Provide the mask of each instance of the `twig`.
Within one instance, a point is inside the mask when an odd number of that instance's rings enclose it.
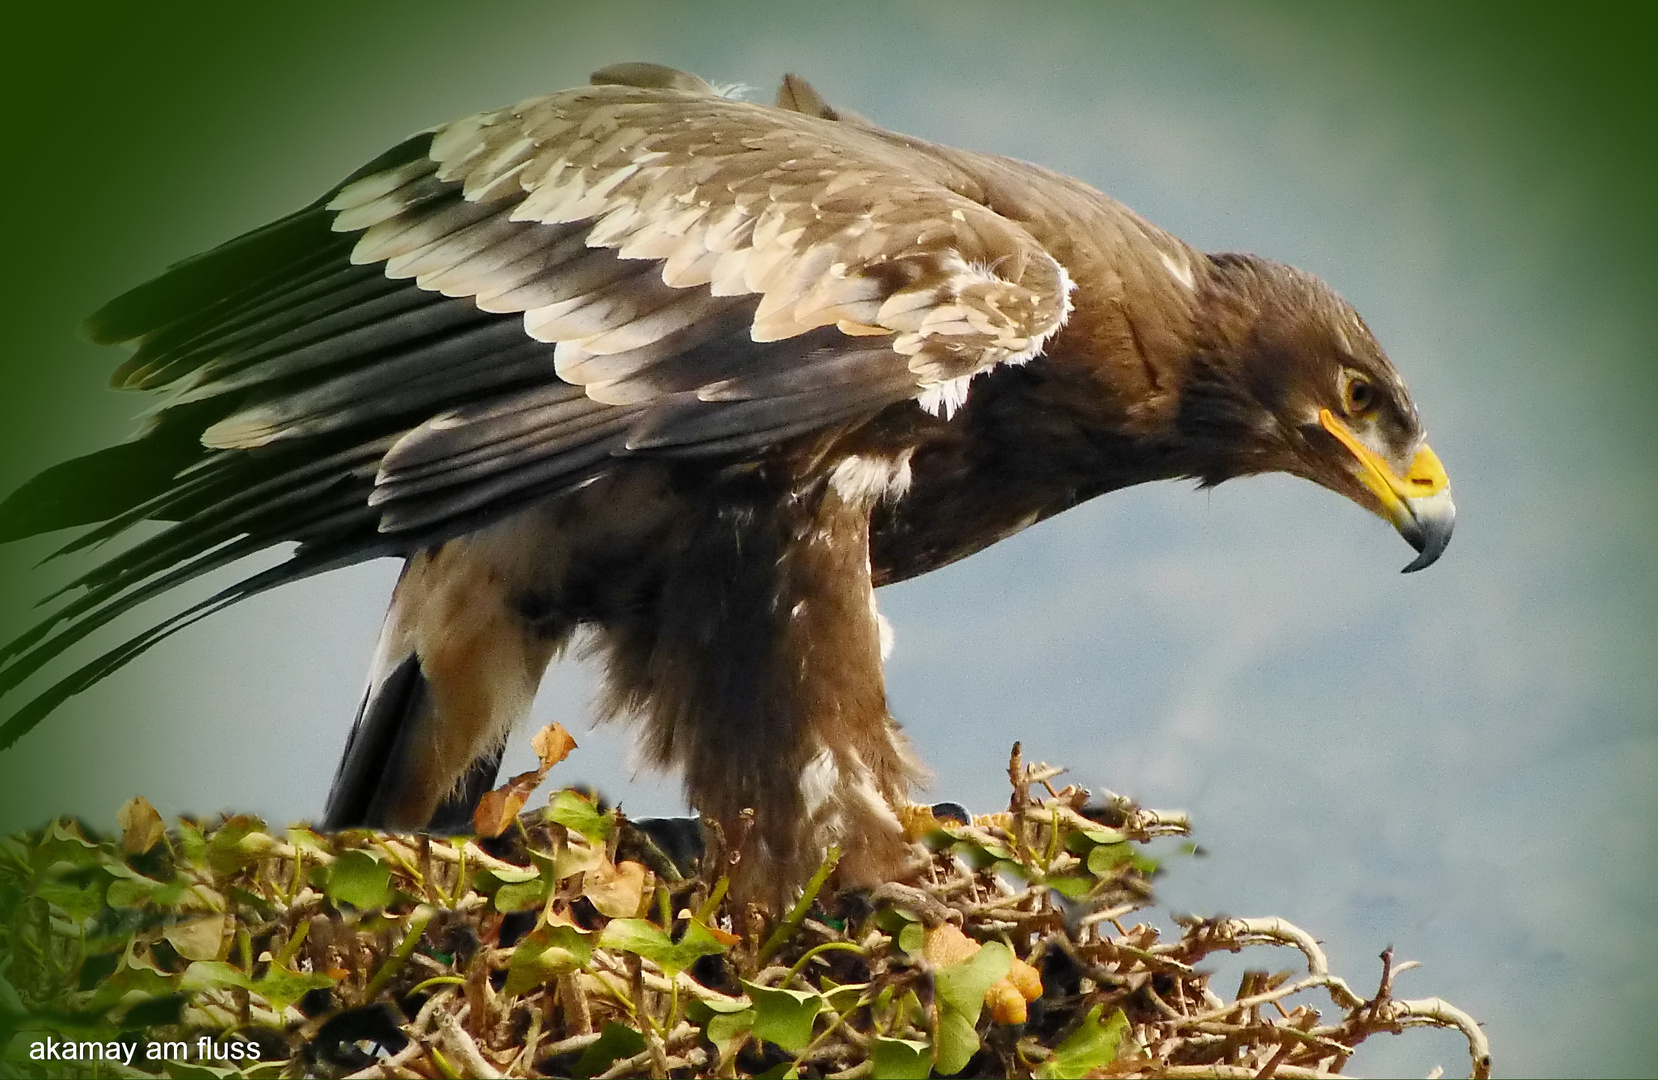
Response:
[[[466,1075],[484,1080],[500,1080],[502,1075],[498,1068],[485,1058],[470,1035],[462,1028],[456,1014],[442,1012],[436,1017],[442,1043],[467,1071]]]
[[[799,928],[824,885],[840,860],[841,848],[831,845],[822,863],[808,883],[802,895],[783,921],[766,941],[756,959],[757,965],[763,966]]]

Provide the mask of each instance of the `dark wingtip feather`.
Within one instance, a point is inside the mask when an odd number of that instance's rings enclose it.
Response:
[[[144,436],[52,466],[21,485],[0,503],[0,543],[112,519],[168,490],[177,476],[209,452],[200,442],[199,433],[213,411],[224,407],[210,403],[207,409],[187,405],[166,411]]]
[[[358,169],[318,201],[294,213],[171,266],[159,276],[116,297],[81,322],[81,335],[95,344],[116,344],[133,340],[222,299],[255,280],[313,252],[331,238],[332,215],[324,205],[342,187],[361,177],[420,158],[429,150],[432,136],[428,131],[410,138]]]
[[[122,444],[53,466],[23,484],[0,503],[0,544],[54,531],[96,523],[117,516],[165,489],[176,473],[194,460],[194,455],[154,453],[140,442]]]
[[[268,590],[358,561],[355,556],[319,550],[296,551],[288,560],[233,584],[171,616],[103,654],[53,684],[0,723],[0,751],[6,750],[68,699],[84,691],[171,636],[218,611]],[[18,665],[13,665],[0,675],[10,679]],[[32,663],[24,665],[30,672],[40,666]],[[70,638],[85,636],[77,630]]]
[[[114,298],[85,319],[81,326],[82,336],[96,344],[115,344],[133,340],[227,297],[251,281],[281,268],[306,255],[331,238],[331,216],[322,206],[312,206],[169,267],[164,273]]]

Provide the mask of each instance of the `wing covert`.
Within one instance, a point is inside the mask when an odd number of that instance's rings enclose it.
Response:
[[[0,694],[14,688],[53,657],[146,599],[279,542],[300,543],[291,560],[236,584],[64,678],[0,729],[8,743],[59,701],[208,611],[310,573],[439,541],[597,474],[627,455],[744,454],[914,398],[933,411],[952,411],[975,373],[1035,356],[1069,311],[1067,272],[1023,227],[973,200],[975,177],[923,143],[833,118],[825,106],[801,113],[725,99],[696,80],[652,71],[614,71],[609,83],[546,96],[421,133],[375,159],[316,204],[181,264],[109,304],[87,322],[94,340],[137,344],[115,383],[162,395],[146,431],[119,453],[87,461],[80,473],[137,477],[119,499],[91,505],[49,503],[32,488],[7,503],[24,531],[105,520],[63,550],[91,547],[146,519],[172,523],[76,578],[67,591],[78,593],[0,651]]]
[[[757,296],[750,333],[755,342],[778,341],[832,325],[850,337],[880,338],[913,377],[914,397],[1001,363],[1027,360],[1062,323],[1070,305],[1066,272],[1024,228],[958,192],[972,183],[919,143],[871,129],[687,90],[603,84],[550,95],[438,128],[431,144],[432,172],[419,174],[407,164],[348,185],[332,201],[338,230],[364,230],[352,254],[356,262],[387,260],[387,272],[449,295],[473,294],[488,310],[522,312],[528,335],[557,345],[558,373],[603,400],[620,394],[637,401],[673,354],[617,363],[627,375],[596,379],[584,365],[594,357],[633,354],[735,306],[725,300]],[[579,250],[513,258],[511,223],[566,227],[589,222]],[[435,202],[433,183],[458,185],[463,205]]]

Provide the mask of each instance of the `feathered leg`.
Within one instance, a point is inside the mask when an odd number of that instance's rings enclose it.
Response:
[[[782,902],[812,874],[830,843],[843,847],[842,883],[871,883],[901,871],[914,855],[894,812],[922,773],[886,708],[882,674],[881,631],[873,605],[868,550],[868,506],[845,501],[831,488],[814,497],[782,498],[757,477],[728,483],[693,522],[666,568],[658,604],[634,620],[608,625],[599,642],[608,660],[609,713],[643,720],[645,753],[657,765],[683,767],[690,804],[730,830],[746,808],[756,817],[734,889],[750,898]]]

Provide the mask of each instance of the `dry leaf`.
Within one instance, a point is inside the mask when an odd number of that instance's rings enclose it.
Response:
[[[480,837],[498,837],[510,827],[527,800],[528,792],[513,790],[513,781],[509,781],[505,786],[487,792],[480,798],[473,815],[474,828]]]
[[[675,917],[679,920],[689,921],[696,920],[712,936],[722,944],[729,948],[739,943],[742,939],[740,935],[724,930],[712,919],[705,921],[697,919],[697,915],[688,908],[681,908]]]
[[[741,936],[723,929],[712,922],[705,922],[703,926],[715,940],[728,948],[734,947],[742,941]]]
[[[639,914],[650,877],[649,872],[642,864],[626,859],[618,865],[603,860],[585,874],[584,893],[598,911],[612,918],[631,918]]]
[[[184,920],[167,927],[162,935],[184,959],[193,961],[217,959],[225,937],[227,916],[221,913],[215,913]]]
[[[541,762],[544,771],[564,760],[577,747],[577,743],[566,729],[560,724],[555,722],[540,729],[531,739],[531,747]]]
[[[577,744],[561,724],[556,723],[543,727],[532,739],[532,748],[541,761],[537,769],[513,776],[505,783],[481,797],[473,815],[474,828],[479,836],[494,837],[501,835],[512,824],[535,789],[545,778],[552,766],[565,759]]]
[[[122,829],[122,849],[129,854],[143,854],[152,849],[161,839],[165,832],[165,826],[160,815],[149,801],[141,795],[135,795],[120,807],[116,816],[117,825]]]

